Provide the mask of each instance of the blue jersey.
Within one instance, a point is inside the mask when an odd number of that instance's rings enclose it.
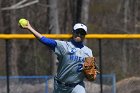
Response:
[[[88,46],[83,46],[82,48],[78,48],[73,45],[72,42],[68,41],[52,40],[51,43],[46,43],[46,45],[50,47],[51,44],[51,47],[54,51],[57,56],[57,58],[59,62],[57,72],[57,76],[56,76],[58,80],[68,83],[77,83],[83,81],[84,77],[85,78],[84,74],[82,70],[83,70],[83,65],[85,58],[86,57],[93,56],[92,54],[92,50],[87,47]],[[44,39],[43,42],[44,44]]]

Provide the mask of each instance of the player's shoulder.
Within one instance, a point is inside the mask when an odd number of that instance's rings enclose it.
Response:
[[[65,44],[66,42],[67,41],[59,40],[55,40],[57,44]]]
[[[92,51],[92,49],[87,46],[84,45],[83,49],[86,50]]]
[[[93,56],[93,54],[91,53],[93,53],[92,49],[86,46],[84,46],[82,50],[86,53],[85,54],[89,56]]]
[[[85,54],[89,56],[93,56],[92,52],[93,52],[89,47],[85,46],[81,49],[85,52]]]
[[[57,44],[57,47],[62,46],[63,46],[63,48],[73,47],[72,46],[72,44],[68,41],[56,40],[55,40]]]

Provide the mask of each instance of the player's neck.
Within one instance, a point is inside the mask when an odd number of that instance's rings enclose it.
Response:
[[[76,42],[76,41],[72,39],[71,41],[73,45],[77,47],[78,48],[83,48],[84,47],[83,42]]]

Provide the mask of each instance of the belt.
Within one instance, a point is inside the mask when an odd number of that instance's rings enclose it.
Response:
[[[62,82],[58,80],[56,80],[58,84],[62,84],[66,86],[73,87],[74,87],[82,82],[74,83],[68,83]]]

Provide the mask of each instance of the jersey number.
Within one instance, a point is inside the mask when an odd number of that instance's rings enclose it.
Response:
[[[83,68],[83,64],[78,64],[77,72],[81,72]]]

